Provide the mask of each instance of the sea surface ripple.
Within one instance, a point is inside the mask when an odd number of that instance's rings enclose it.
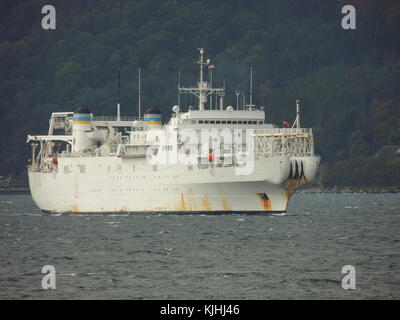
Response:
[[[29,195],[0,195],[0,299],[400,299],[400,194],[316,194],[296,194],[291,200],[288,212],[282,215],[192,215],[171,215],[143,214],[135,215],[45,214],[37,208]],[[56,290],[42,290],[42,267],[46,265],[53,265],[56,271]],[[342,289],[342,268],[351,264],[356,270],[356,290]]]

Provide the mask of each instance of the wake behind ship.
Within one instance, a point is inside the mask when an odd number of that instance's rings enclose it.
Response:
[[[200,78],[196,87],[178,87],[180,94],[194,94],[197,100],[197,107],[189,106],[185,111],[179,106],[173,106],[170,120],[163,125],[160,109],[154,108],[147,110],[141,118],[121,117],[118,103],[116,116],[94,116],[88,108],[81,107],[72,112],[56,112],[51,115],[48,135],[28,135],[27,141],[32,147],[31,163],[28,167],[29,184],[33,200],[41,210],[51,212],[88,213],[143,212],[226,212],[285,212],[291,196],[299,186],[310,181],[315,177],[320,160],[319,156],[315,155],[312,129],[300,127],[300,102],[296,101],[297,111],[295,122],[291,128],[278,128],[266,121],[264,108],[253,105],[251,99],[249,104],[224,107],[225,88],[213,88],[204,78],[204,69],[210,66],[210,61],[204,59],[204,50],[200,48]],[[215,97],[217,102],[211,105]]]

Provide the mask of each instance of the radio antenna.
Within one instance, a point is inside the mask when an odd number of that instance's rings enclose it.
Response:
[[[120,68],[118,65],[118,91],[117,108],[117,121],[120,121]]]
[[[253,73],[253,69],[251,66],[250,71],[250,107],[252,107],[253,106],[252,101],[252,81]]]
[[[180,89],[179,91],[180,85],[180,80],[181,74],[180,74],[181,72],[179,67],[178,70],[178,106],[180,106]]]
[[[141,117],[141,70],[139,67],[138,72],[138,108],[139,120]]]
[[[236,109],[239,110],[239,98],[240,92],[241,91],[235,90],[236,100]]]

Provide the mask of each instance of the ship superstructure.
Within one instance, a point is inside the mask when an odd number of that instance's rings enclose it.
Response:
[[[105,213],[132,212],[286,212],[290,197],[297,188],[315,177],[320,159],[314,152],[313,130],[300,127],[300,101],[296,102],[296,119],[292,128],[278,128],[265,121],[265,110],[250,103],[241,108],[224,105],[225,88],[213,88],[204,78],[204,70],[211,62],[204,60],[204,49],[199,50],[200,79],[196,87],[179,87],[179,92],[194,94],[198,100],[198,106],[185,109],[177,105],[172,108],[172,116],[166,124],[162,123],[161,109],[151,108],[144,112],[143,117],[121,117],[118,108],[117,116],[95,116],[87,107],[81,107],[72,112],[61,112],[51,113],[48,135],[28,136],[27,142],[32,144],[32,156],[28,171],[30,188],[33,199],[40,209],[51,212],[101,212]],[[207,97],[213,95],[219,97],[218,103],[207,109]]]

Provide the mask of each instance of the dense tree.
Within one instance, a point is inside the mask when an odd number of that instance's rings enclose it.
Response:
[[[205,47],[217,68],[213,73],[214,84],[221,84],[225,80],[227,90],[226,103],[236,104],[235,90],[248,92],[248,75],[250,66],[254,68],[255,102],[266,106],[268,119],[277,124],[294,118],[294,101],[301,98],[303,125],[314,128],[317,151],[323,156],[323,181],[328,184],[343,181],[354,184],[341,173],[351,168],[354,180],[365,174],[363,158],[369,166],[388,167],[394,172],[398,160],[375,160],[373,154],[384,144],[400,144],[400,37],[400,3],[395,0],[356,0],[352,2],[357,11],[357,30],[345,30],[341,29],[341,8],[348,2],[340,0],[323,1],[313,0],[296,1],[292,0],[140,0],[52,1],[57,11],[57,30],[41,30],[41,7],[47,3],[37,0],[14,1],[3,0],[0,15],[0,52],[1,70],[0,103],[2,124],[0,128],[0,174],[24,172],[24,164],[30,149],[24,143],[27,132],[46,133],[50,112],[71,109],[81,104],[89,105],[96,114],[115,113],[117,68],[121,68],[122,86],[122,114],[137,114],[137,69],[142,67],[143,97],[144,106],[161,106],[166,121],[171,106],[176,103],[177,69],[181,69],[182,82],[188,84],[195,82],[197,74],[197,47]],[[186,104],[194,104],[189,98],[185,98]]]

